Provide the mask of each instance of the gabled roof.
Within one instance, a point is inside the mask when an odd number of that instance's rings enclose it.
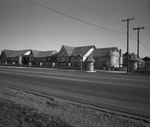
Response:
[[[138,62],[138,60],[137,55],[136,55],[133,53],[132,52],[130,59],[130,61]]]
[[[9,50],[5,49],[5,51],[4,49],[2,53],[4,53],[5,54],[7,58],[15,51],[13,50]]]
[[[55,53],[57,51],[52,50],[54,51],[41,51],[38,55],[37,57],[48,57]]]
[[[111,49],[110,49],[107,54],[106,56],[114,56],[114,55]]]
[[[34,57],[38,57],[38,55],[41,51],[36,50],[32,50],[32,53]]]
[[[144,57],[143,60],[146,61],[150,61],[150,57]]]
[[[94,50],[92,54],[93,57],[100,57],[110,55],[114,54],[112,52],[116,51],[119,52],[118,48],[116,47],[111,47],[107,48],[99,48]]]
[[[79,55],[83,57],[91,48],[95,48],[95,46],[94,45],[86,46],[74,47],[63,45],[63,46],[70,57],[71,56],[79,56]]]
[[[139,57],[139,59],[136,54],[132,53],[130,59],[130,61],[137,62],[145,62],[142,60],[143,59]]]
[[[57,52],[55,50],[49,51],[40,51],[28,49],[26,50],[5,50],[3,51],[5,54],[7,58],[16,57],[18,57],[20,55],[26,55],[27,52],[32,52],[35,58],[36,57],[47,57],[52,55]]]
[[[127,52],[122,55],[125,57],[127,56]],[[130,57],[132,53],[129,52],[128,54]]]
[[[73,56],[78,56],[79,55],[83,57],[91,48],[95,48],[95,46],[93,45],[89,46],[85,46],[79,47],[75,47],[72,53]]]
[[[32,50],[32,52],[35,58],[46,57],[48,57],[54,54],[55,53],[57,52],[55,50],[49,51],[44,51]]]
[[[13,52],[9,57],[19,57],[17,56],[22,55],[31,50],[17,50]]]
[[[55,52],[51,54],[51,57],[57,57],[59,53],[60,52],[55,51]]]
[[[10,57],[19,57],[17,56],[22,55],[27,52],[31,50],[29,49],[25,50],[5,50],[4,49],[3,54],[4,52],[7,58]]]
[[[87,59],[87,62],[95,62],[94,58],[90,55]]]
[[[75,47],[74,47],[63,45],[63,46],[68,54],[70,56],[71,56],[73,51]]]

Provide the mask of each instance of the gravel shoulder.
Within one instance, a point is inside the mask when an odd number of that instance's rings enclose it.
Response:
[[[146,120],[139,118],[135,118],[128,115],[119,114],[112,112],[104,110],[102,110],[81,104],[69,101],[54,97],[51,97],[32,92],[8,87],[0,85],[0,127],[148,127],[150,126],[150,122]]]

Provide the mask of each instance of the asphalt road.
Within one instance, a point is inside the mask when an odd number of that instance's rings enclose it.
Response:
[[[98,73],[93,73],[69,71],[58,70],[48,69],[40,69],[20,68],[22,69],[16,68],[8,68],[0,67],[0,85],[5,85],[33,91],[42,93],[48,95],[55,96],[70,100],[77,102],[81,102],[87,104],[114,111],[119,112],[125,113],[145,118],[150,119],[150,75],[133,74],[107,73],[100,72]]]

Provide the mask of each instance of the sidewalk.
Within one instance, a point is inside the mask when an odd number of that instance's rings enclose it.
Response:
[[[110,70],[101,70],[95,69],[96,72],[100,72],[111,73],[120,73],[123,74],[121,73],[125,74],[128,72],[126,71],[122,71]]]
[[[29,69],[42,70],[46,70],[59,71],[74,72],[88,73],[109,73],[124,74],[139,75],[150,75],[150,72],[128,72],[125,70],[108,70],[96,69],[95,68],[93,72],[92,71],[82,70],[83,71],[79,70],[68,69],[58,68],[52,68],[42,67],[38,67],[30,66],[32,67],[28,66],[1,66],[0,64],[0,68],[12,68],[25,69]]]
[[[20,69],[18,68],[23,69],[28,69],[43,70],[49,70],[56,71],[54,70],[59,71],[63,71],[78,72],[82,72],[87,73],[85,72],[90,73],[88,72],[92,73],[92,71],[82,70],[83,71],[79,70],[67,69],[55,68],[51,68],[37,67],[32,67],[18,66],[0,66],[0,68],[16,68]],[[94,69],[93,73],[98,73],[102,72],[107,73],[122,73],[120,74],[124,73],[128,73],[126,71],[122,71],[110,70],[104,70]]]

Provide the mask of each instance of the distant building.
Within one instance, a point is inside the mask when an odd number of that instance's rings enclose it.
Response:
[[[143,68],[145,64],[145,63],[142,58],[138,57],[136,54],[132,53],[128,53],[129,57],[129,71],[136,71],[139,65],[139,68]],[[123,66],[127,66],[127,54],[126,52],[123,56]]]
[[[98,48],[93,51],[92,55],[95,60],[95,68],[98,69],[102,69],[104,68],[109,69],[120,68],[118,67],[122,66],[122,61],[121,50],[117,50],[119,49],[116,47],[112,47],[108,48]]]
[[[101,48],[95,49],[97,48],[93,45],[85,46],[75,47],[63,45],[62,46],[59,52],[55,51],[56,50],[48,51],[42,51],[27,49],[29,50],[4,50],[1,54],[1,62],[2,64],[15,65],[19,65],[36,66],[51,67],[62,68],[82,70],[87,70],[94,71],[94,67],[96,69],[104,69],[102,68],[111,69],[118,68],[122,66],[122,59],[121,50],[117,50],[119,49],[116,47],[105,48]]]
[[[63,68],[82,69],[80,68],[85,69],[87,65],[86,66],[86,61],[90,54],[95,50],[95,46],[94,45],[88,46],[75,47],[67,46],[63,45],[61,48],[59,53],[58,54],[57,61],[58,63],[58,67]]]
[[[60,50],[57,57],[57,67],[64,68],[69,68],[70,64],[70,58],[74,49],[74,47],[63,45]]]
[[[52,57],[58,53],[54,50],[50,51],[43,51],[31,50],[31,51],[25,54],[24,54],[23,58],[24,57],[25,64],[32,66],[32,65],[35,66],[49,66],[50,64],[50,62],[56,62],[54,61],[56,60],[52,61],[51,58],[51,57],[54,58]]]
[[[145,63],[145,69],[146,71],[150,71],[150,57],[144,57],[143,59]]]
[[[144,57],[143,60],[145,61],[145,65],[146,67],[150,67],[150,57]]]
[[[40,66],[46,66],[51,65],[50,63],[51,61],[51,63],[56,62],[56,57],[55,55],[58,53],[55,50],[51,51],[39,51],[28,49],[30,50],[4,50],[2,53],[1,60],[1,64],[16,65],[30,65],[30,66],[32,65],[37,66],[35,65]],[[55,61],[54,59],[54,55],[55,57]]]
[[[23,54],[24,54],[29,51],[31,50],[3,50],[1,56],[1,64],[9,64],[13,65],[18,64],[20,65],[23,64]]]

